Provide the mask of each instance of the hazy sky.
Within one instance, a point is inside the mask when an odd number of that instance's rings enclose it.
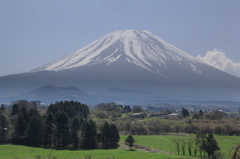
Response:
[[[148,30],[159,37],[195,57],[199,55],[204,56],[206,53],[215,49],[220,50],[230,59],[234,62],[240,62],[240,0],[234,0],[230,1],[222,0],[163,0],[165,1],[157,0],[73,0],[69,1],[63,0],[37,0],[0,0],[0,76],[25,72],[50,62],[54,61],[79,49],[105,35],[116,30],[134,29],[139,30]]]

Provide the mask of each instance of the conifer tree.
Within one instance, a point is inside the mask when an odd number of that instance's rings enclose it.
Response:
[[[53,139],[54,128],[53,117],[52,113],[49,113],[47,116],[45,124],[44,137],[44,142],[45,146],[48,146],[48,144],[51,148]]]
[[[0,143],[4,143],[6,140],[7,133],[9,128],[9,122],[10,124],[8,116],[6,114],[2,113],[0,115],[0,130],[1,136]]]
[[[115,124],[111,124],[110,126],[109,141],[111,145],[112,146],[116,146],[118,143],[120,139],[119,133]]]
[[[83,127],[82,140],[83,138],[82,145],[80,145],[84,148],[95,148],[97,144],[96,143],[96,136],[97,134],[96,125],[91,119],[90,121],[86,121]]]
[[[0,108],[0,114],[4,112],[6,109],[6,108],[3,103]]]
[[[26,132],[26,136],[28,143],[28,144],[33,145],[35,145],[36,146],[41,144],[42,134],[43,131],[42,127],[43,127],[42,123],[42,119],[38,111],[34,110],[33,110],[31,115],[29,115],[29,121],[27,125]]]
[[[73,147],[77,148],[78,146],[79,141],[78,136],[78,132],[80,129],[80,122],[78,118],[79,117],[74,117],[73,120],[71,128],[71,138],[73,145]]]
[[[14,104],[12,108],[11,116],[18,114],[19,110],[19,105],[18,104]]]
[[[14,134],[14,138],[17,140],[15,140],[16,142],[24,144],[25,140],[26,142],[25,136],[26,138],[25,133],[27,125],[27,111],[26,107],[22,107],[19,112],[18,115],[18,117],[15,125]]]
[[[216,140],[213,136],[212,134],[208,134],[207,138],[206,139],[206,145],[205,150],[207,153],[209,158],[212,157],[214,157],[214,152],[218,150],[220,150],[220,149]]]
[[[183,108],[182,107],[182,112],[181,112],[183,116],[189,116],[190,115],[187,109]]]
[[[105,122],[103,126],[101,131],[102,135],[102,143],[104,147],[108,147],[109,146],[110,132],[110,124],[109,126],[108,122]]]
[[[55,142],[56,146],[66,147],[68,144],[68,138],[69,140],[68,136],[69,134],[68,121],[68,117],[66,113],[64,112],[58,111],[58,112],[55,116],[54,121],[56,126],[55,135],[54,134],[55,138]]]
[[[134,139],[132,135],[129,135],[125,140],[125,142],[129,145],[130,149],[133,147],[133,142],[134,144],[136,140]]]

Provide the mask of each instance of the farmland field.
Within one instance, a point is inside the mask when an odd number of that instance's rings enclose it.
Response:
[[[138,149],[134,148],[134,151],[130,151],[128,147],[124,144],[124,140],[127,136],[122,135],[119,144],[120,146],[116,149],[106,149],[84,150],[58,149],[51,149],[45,148],[24,146],[18,145],[0,145],[0,159],[31,158],[38,156],[45,157],[51,157],[55,156],[61,158],[85,158],[100,159],[113,158],[118,159],[116,158],[123,159],[142,159],[151,158],[155,159],[182,158],[195,158],[188,155],[188,152],[186,152],[186,156],[178,155],[174,144],[172,141],[173,136],[169,135],[143,136],[134,136],[137,145],[141,145],[148,148],[157,151],[153,153],[146,152],[146,149]],[[239,139],[239,137],[233,136],[223,136],[213,135],[218,141],[220,148],[227,156],[232,147]]]

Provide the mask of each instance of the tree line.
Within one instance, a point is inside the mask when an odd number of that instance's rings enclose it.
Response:
[[[202,131],[199,131],[196,135],[195,137],[184,138],[178,137],[173,138],[173,142],[175,143],[178,154],[179,156],[181,151],[182,153],[182,155],[186,155],[186,151],[188,152],[190,156],[197,156],[198,153],[200,156],[201,157],[205,157],[207,156],[213,158],[217,158],[215,157],[219,154],[215,153],[220,150],[218,143],[214,137],[212,133],[207,134]]]
[[[90,119],[88,121],[87,117],[89,114],[89,110],[88,106],[77,102],[69,101],[64,102],[56,102],[55,104],[51,104],[47,109],[46,113],[40,114],[42,110],[37,110],[36,108],[21,106],[17,103],[12,106],[12,110],[10,116],[11,122],[5,112],[5,108],[2,108],[0,117],[1,123],[1,143],[10,143],[28,145],[38,146],[53,147],[62,147],[85,148],[89,149],[93,148],[112,147],[117,146],[120,138],[118,130],[115,124],[110,124],[107,122],[101,125],[96,125],[96,122]],[[13,130],[10,134],[9,131],[3,128],[9,128],[12,127]]]

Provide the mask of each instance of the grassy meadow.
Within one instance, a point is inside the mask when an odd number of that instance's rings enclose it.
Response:
[[[52,149],[37,147],[33,147],[17,145],[0,145],[0,159],[12,159],[19,158],[23,159],[38,158],[45,158],[54,156],[60,158],[83,158],[102,159],[111,158],[118,159],[171,159],[193,158],[197,158],[190,156],[186,150],[186,156],[177,155],[176,147],[174,143],[172,142],[172,138],[177,137],[170,135],[160,135],[142,136],[144,135],[138,136],[134,136],[137,145],[141,145],[149,149],[156,150],[154,153],[146,152],[146,149],[133,148],[133,150],[129,150],[128,146],[124,145],[124,141],[127,136],[122,134],[119,144],[120,146],[116,149],[105,149],[83,150],[59,149]],[[234,136],[225,136],[213,135],[218,141],[220,147],[222,151],[226,155],[228,155],[233,145],[238,141],[239,141],[240,137]],[[39,155],[41,157],[35,157]],[[187,137],[188,136],[182,136]]]

